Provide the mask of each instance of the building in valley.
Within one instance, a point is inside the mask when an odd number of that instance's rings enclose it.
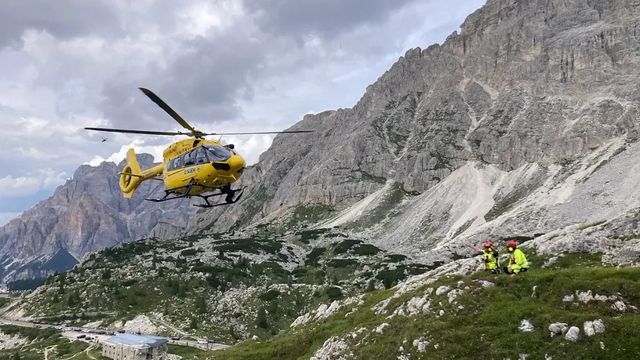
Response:
[[[118,334],[102,342],[102,356],[116,360],[167,360],[167,339],[159,337],[130,334]]]

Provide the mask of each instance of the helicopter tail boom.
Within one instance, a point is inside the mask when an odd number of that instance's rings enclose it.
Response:
[[[131,198],[140,184],[145,180],[150,179],[162,173],[163,169],[163,165],[159,165],[146,170],[142,170],[138,162],[134,149],[132,147],[127,153],[127,162],[120,174],[119,184],[124,197],[127,198]]]

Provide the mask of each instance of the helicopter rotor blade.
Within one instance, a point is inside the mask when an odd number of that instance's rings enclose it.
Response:
[[[194,128],[176,112],[166,103],[163,100],[150,90],[145,88],[140,87],[139,89],[148,97],[161,108],[167,113],[183,127],[188,130],[194,133],[198,131]]]
[[[85,127],[84,129],[88,130],[97,131],[107,132],[124,133],[138,134],[159,135],[166,135],[170,136],[185,135],[190,135],[189,133],[177,132],[152,131],[142,130],[119,129],[105,128],[101,128]]]
[[[287,131],[272,131],[250,132],[233,132],[211,133],[205,133],[202,135],[250,135],[273,134],[285,134],[308,133],[312,133],[315,131],[313,130],[291,130]]]

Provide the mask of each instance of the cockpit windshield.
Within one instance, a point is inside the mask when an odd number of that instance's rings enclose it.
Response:
[[[224,161],[230,158],[232,154],[230,150],[224,147],[216,146],[205,146],[205,149],[207,149],[209,161]]]

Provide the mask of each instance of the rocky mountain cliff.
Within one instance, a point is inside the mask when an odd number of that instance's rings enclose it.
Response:
[[[463,250],[446,244],[488,237],[523,236],[529,238],[571,225],[618,218],[640,206],[639,194],[634,190],[639,185],[638,148],[640,104],[640,6],[634,1],[540,0],[536,1],[492,0],[467,18],[459,33],[454,33],[441,45],[412,49],[375,82],[353,108],[308,115],[292,128],[316,129],[314,134],[298,137],[278,136],[245,182],[250,188],[240,206],[209,218],[219,219],[211,227],[218,229],[275,217],[300,205],[321,204],[343,213],[321,226],[346,226],[355,231],[364,230],[376,245],[405,252],[422,259],[447,260]],[[191,230],[207,219],[194,216]],[[429,251],[437,247],[437,255]]]

